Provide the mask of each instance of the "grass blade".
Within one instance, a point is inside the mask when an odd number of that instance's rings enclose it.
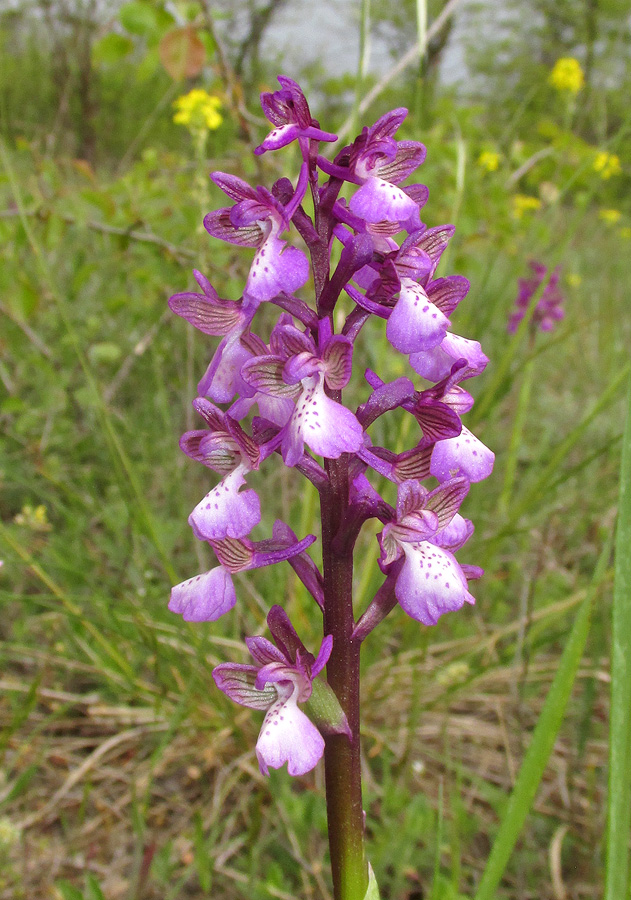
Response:
[[[617,530],[616,535],[612,638],[608,813],[605,900],[619,900],[628,896],[629,854],[628,847],[631,818],[631,719],[629,712],[631,706],[631,384],[623,444]]]
[[[556,740],[588,637],[593,599],[604,577],[611,548],[612,540],[608,539],[601,552],[589,590],[579,609],[555,676],[547,696],[503,817],[481,880],[474,900],[494,900],[498,886],[532,804]]]

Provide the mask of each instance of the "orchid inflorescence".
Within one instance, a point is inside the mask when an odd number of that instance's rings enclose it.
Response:
[[[195,536],[211,546],[220,565],[173,587],[169,608],[190,622],[213,621],[230,610],[237,600],[231,574],[287,560],[323,612],[325,636],[317,658],[307,651],[281,606],[272,607],[267,621],[274,643],[258,636],[246,640],[254,665],[220,664],[213,673],[217,686],[237,703],[267,712],[256,747],[262,772],[288,764],[289,774],[300,776],[318,764],[330,736],[358,744],[358,721],[344,660],[397,604],[424,625],[434,625],[444,613],[474,602],[467,581],[483,574],[480,568],[460,564],[453,555],[472,536],[473,524],[458,512],[471,484],[490,475],[494,454],[463,426],[460,418],[474,403],[462,384],[483,371],[488,361],[478,344],[451,331],[451,317],[470,289],[462,276],[435,277],[436,267],[455,229],[451,225],[427,228],[419,217],[429,193],[424,184],[401,185],[425,159],[425,147],[417,141],[394,139],[408,111],[399,108],[387,113],[329,160],[319,153],[320,144],[337,138],[319,127],[298,84],[279,76],[280,90],[261,95],[264,114],[274,127],[254,153],[276,151],[296,141],[303,159],[296,185],[283,176],[268,190],[219,171],[210,176],[233,204],[207,214],[203,223],[211,236],[255,251],[241,299],[221,299],[204,274],[194,272],[201,291],[178,293],[169,300],[171,309],[205,334],[221,338],[193,402],[206,427],[183,434],[181,450],[222,477],[191,513],[189,521]],[[321,495],[323,571],[306,552],[316,537],[297,538],[286,523],[276,521],[271,539],[255,541],[249,536],[262,517],[258,493],[246,486],[247,476],[275,455],[312,482]],[[390,346],[408,356],[412,370],[423,379],[421,387],[405,376],[386,383],[372,370],[364,371],[364,401],[354,410],[342,404],[342,391],[352,378],[354,345],[367,321],[382,318]],[[385,580],[357,622],[352,615],[352,552],[363,523],[372,518],[381,522],[379,564]],[[421,428],[414,447],[400,454],[372,442],[369,431],[374,422],[397,409],[412,416]],[[266,340],[252,330],[255,315],[263,303],[279,306],[279,317]],[[372,482],[396,485],[396,508],[382,498]],[[312,305],[296,294],[312,276],[316,301]],[[284,234],[297,231],[310,254],[287,243]],[[354,190],[348,201],[341,196],[347,185]],[[328,661],[328,684],[321,673]]]
[[[515,333],[527,313],[535,295],[545,279],[545,284],[532,313],[530,320],[531,331],[541,330],[545,332],[552,331],[557,323],[564,318],[563,304],[565,299],[559,286],[561,271],[560,266],[555,267],[548,277],[548,267],[543,263],[536,260],[530,260],[529,265],[532,272],[532,277],[518,279],[518,293],[513,311],[511,315],[507,326],[509,333]]]

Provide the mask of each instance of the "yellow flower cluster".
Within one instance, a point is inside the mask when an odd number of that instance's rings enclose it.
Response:
[[[622,170],[619,157],[615,154],[611,154],[606,151],[598,151],[593,164],[593,169],[600,174],[602,179],[607,180],[613,176],[620,174]]]
[[[223,122],[223,118],[219,111],[222,105],[220,97],[209,94],[206,90],[196,88],[191,90],[188,94],[181,96],[174,101],[174,106],[176,110],[173,120],[176,124],[180,124],[197,131],[201,130],[210,131],[218,129]]]
[[[548,78],[549,83],[559,92],[575,95],[581,90],[584,85],[584,73],[578,60],[572,57],[564,57],[557,60]]]
[[[622,215],[620,211],[615,209],[601,209],[599,212],[599,218],[603,221],[610,225],[616,225],[620,220]]]
[[[495,151],[490,151],[486,150],[481,153],[478,159],[478,166],[483,169],[489,172],[493,172],[497,170],[499,166],[501,157],[500,154]]]
[[[24,526],[35,532],[47,532],[51,530],[52,526],[48,520],[47,515],[47,508],[43,505],[39,505],[35,507],[28,504],[23,506],[21,512],[15,515],[14,522],[19,525]]]
[[[541,208],[541,201],[537,198],[531,196],[520,194],[518,194],[513,197],[513,216],[518,219],[521,219],[525,213],[532,212]]]

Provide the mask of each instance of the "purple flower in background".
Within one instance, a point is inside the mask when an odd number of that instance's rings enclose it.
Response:
[[[538,328],[542,331],[551,331],[557,322],[564,318],[563,304],[565,299],[559,287],[560,273],[560,266],[557,266],[552,272],[536,305],[530,324],[533,331]],[[527,312],[533,296],[546,277],[548,269],[545,264],[532,260],[528,263],[534,275],[530,278],[522,278],[518,279],[519,291],[515,303],[515,308],[509,320],[508,327],[509,333],[514,333]]]
[[[323,639],[317,659],[307,652],[281,607],[273,607],[267,619],[273,630],[274,618],[282,620],[284,642],[277,639],[278,647],[263,637],[246,637],[246,644],[257,665],[221,664],[213,669],[213,677],[218,688],[238,704],[266,712],[256,746],[256,752],[261,772],[267,776],[270,768],[279,768],[287,762],[289,775],[304,775],[316,766],[324,751],[324,739],[318,729],[297,705],[310,699],[313,682],[325,666],[331,654],[333,639],[329,634]],[[286,643],[293,637],[292,646]]]

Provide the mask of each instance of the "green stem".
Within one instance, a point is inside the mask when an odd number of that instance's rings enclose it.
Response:
[[[348,502],[348,460],[344,456],[337,460],[325,460],[330,483],[323,493],[321,506],[324,582],[324,633],[333,635],[333,649],[327,668],[327,678],[346,714],[353,737],[351,742],[344,734],[327,737],[325,752],[325,771],[329,841],[335,900],[364,900],[368,885],[368,875],[364,849],[364,834],[360,755],[360,676],[359,669],[360,643],[352,638],[354,623],[352,600],[353,548],[335,554],[332,544]]]

